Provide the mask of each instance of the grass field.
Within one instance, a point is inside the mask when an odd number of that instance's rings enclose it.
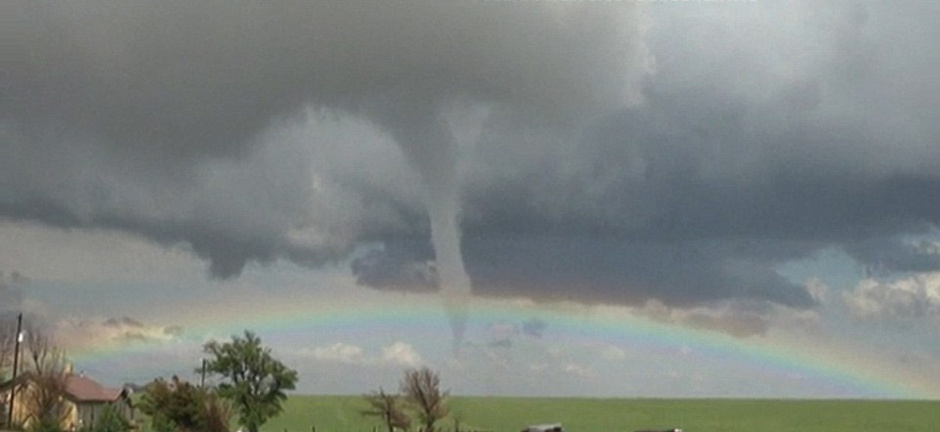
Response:
[[[940,401],[873,401],[739,400],[580,399],[457,397],[450,402],[452,416],[439,425],[447,431],[452,431],[455,417],[460,420],[460,429],[499,432],[519,432],[526,424],[561,422],[569,432],[630,432],[640,429],[682,428],[687,432],[919,432],[940,432]],[[370,432],[379,425],[374,419],[362,417],[358,412],[366,407],[361,397],[352,396],[291,396],[285,408],[285,413],[267,423],[262,430],[268,432],[309,432],[314,425],[317,432]]]

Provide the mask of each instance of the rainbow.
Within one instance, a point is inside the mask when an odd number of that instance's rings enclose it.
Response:
[[[730,367],[758,370],[767,375],[804,377],[810,384],[822,390],[861,398],[932,399],[940,398],[937,382],[909,375],[856,355],[840,354],[821,344],[805,345],[766,342],[761,338],[739,339],[719,333],[657,323],[649,320],[585,308],[542,307],[525,302],[478,300],[470,309],[471,327],[503,322],[518,324],[525,320],[536,318],[547,324],[547,333],[562,334],[588,342],[601,342],[623,347],[633,353],[666,355],[682,350],[694,351],[699,358]],[[440,338],[448,336],[446,311],[433,296],[400,296],[388,302],[365,302],[319,299],[273,300],[261,305],[219,304],[213,309],[184,311],[185,320],[177,318],[173,323],[183,323],[188,335],[212,335],[220,339],[249,328],[271,344],[302,340],[324,335],[342,335],[350,340],[359,340],[393,329],[414,338]],[[145,356],[155,348],[150,344],[141,343],[128,345],[104,345],[73,352],[71,357],[79,369],[83,365],[104,364],[104,370],[130,358]]]

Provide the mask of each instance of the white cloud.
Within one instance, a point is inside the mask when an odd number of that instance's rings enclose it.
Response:
[[[533,372],[537,373],[541,373],[548,369],[550,365],[548,363],[542,362],[538,362],[540,363],[534,363],[529,365],[528,368]]]
[[[626,359],[628,356],[626,351],[618,346],[607,343],[599,342],[589,342],[580,344],[580,348],[587,352],[591,353],[591,355],[606,360],[616,362],[620,362]]]
[[[591,367],[578,364],[574,363],[568,363],[563,366],[563,371],[569,374],[584,378],[592,378],[596,377],[596,373]]]
[[[805,283],[806,290],[816,302],[825,305],[829,301],[830,295],[830,288],[819,279],[817,278],[812,278]]]
[[[626,360],[627,356],[626,352],[622,349],[613,345],[609,345],[602,348],[601,352],[602,358],[612,361],[621,361]]]
[[[298,351],[301,356],[314,359],[321,362],[363,366],[381,366],[414,367],[422,364],[423,360],[420,354],[410,345],[404,342],[397,341],[381,349],[381,354],[377,356],[367,353],[365,349],[359,346],[342,342],[338,342],[331,345],[311,348],[304,348]]]
[[[852,315],[860,319],[882,319],[902,323],[906,323],[919,320],[927,320],[940,325],[940,272],[920,274],[892,281],[881,281],[874,279],[863,279],[854,290],[844,292],[842,298],[847,308]]]
[[[410,345],[406,343],[398,341],[389,346],[383,348],[382,361],[386,363],[391,364],[412,367],[420,365],[423,361],[419,353]]]
[[[148,325],[127,316],[119,318],[79,320],[71,318],[64,318],[55,323],[52,329],[52,335],[59,345],[66,350],[73,349],[82,349],[90,347],[117,346],[145,343],[162,343],[177,340],[182,336],[183,330],[180,326],[158,326]]]
[[[365,360],[363,356],[364,352],[362,348],[358,346],[346,344],[341,342],[325,347],[316,347],[311,351],[313,358],[323,361],[345,363],[359,363]]]

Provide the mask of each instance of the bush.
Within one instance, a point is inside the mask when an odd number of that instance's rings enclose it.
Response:
[[[48,419],[43,419],[33,423],[28,430],[31,432],[66,432],[57,421]]]
[[[131,425],[124,417],[117,408],[110,404],[104,406],[94,427],[91,432],[126,432],[131,429]]]
[[[140,402],[140,408],[142,412],[150,417],[152,429],[156,432],[228,432],[229,420],[231,416],[231,411],[227,404],[215,394],[181,380],[174,376],[169,383],[161,379],[156,380],[147,387]],[[111,430],[102,431],[95,432],[115,432]]]

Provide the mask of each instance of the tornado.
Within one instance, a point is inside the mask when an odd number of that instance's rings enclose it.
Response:
[[[457,142],[446,119],[438,108],[439,103],[432,98],[411,97],[391,102],[397,109],[373,113],[373,117],[386,128],[398,144],[409,163],[421,178],[424,200],[430,224],[430,234],[435,256],[439,288],[448,315],[453,336],[454,354],[458,354],[464,337],[468,318],[468,306],[472,292],[471,281],[465,269],[460,246],[461,232],[459,224],[460,212],[460,193],[457,169]]]

